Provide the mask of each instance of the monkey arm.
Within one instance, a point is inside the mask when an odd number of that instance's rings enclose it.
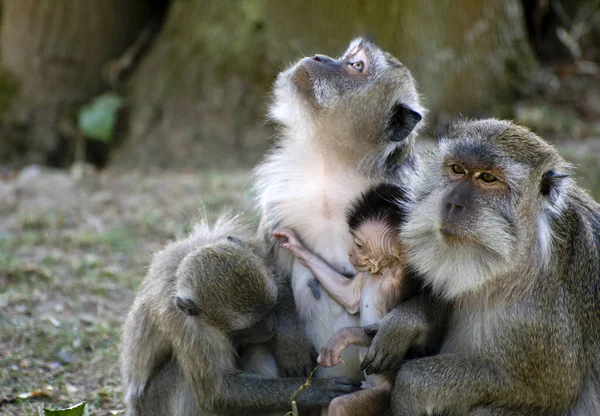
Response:
[[[407,301],[403,302],[389,313],[378,323],[364,328],[366,334],[374,337],[368,352],[361,364],[361,369],[365,370],[367,374],[380,373],[399,368],[409,350],[416,350],[420,355],[434,353],[439,347],[444,331],[449,310],[448,305],[424,289],[422,292]]]
[[[360,302],[364,278],[362,273],[360,273],[352,279],[346,277],[333,268],[319,256],[307,251],[304,257],[306,267],[310,270],[313,275],[323,286],[333,299],[334,299],[344,307],[348,313],[355,314],[359,312],[360,308]]]
[[[281,228],[283,229],[274,231],[273,236],[277,239],[283,240],[282,247],[292,252],[301,264],[309,269],[313,275],[325,288],[329,294],[351,314],[359,313],[361,293],[363,284],[363,277],[359,278],[349,279],[338,272],[319,256],[304,247],[292,229]]]
[[[341,329],[335,333],[322,349],[317,361],[321,366],[328,367],[334,366],[340,363],[340,352],[350,345],[356,345],[366,347],[370,346],[372,338],[365,334],[363,327],[347,327]]]
[[[272,274],[277,284],[278,290],[277,302],[274,311],[277,321],[277,328],[271,342],[274,356],[281,376],[288,377],[307,377],[316,365],[317,352],[307,336],[297,313],[289,276],[277,267],[272,267]]]
[[[449,411],[453,414],[465,414],[470,410],[480,404],[500,403],[508,397],[514,396],[514,392],[510,388],[510,384],[493,360],[477,356],[469,356],[461,354],[440,354],[440,355],[411,360],[402,365],[397,375],[392,395],[392,408],[395,415],[407,415],[426,414],[430,408],[440,412]]]
[[[268,378],[241,373],[227,375],[220,386],[214,389],[214,408],[223,414],[251,414],[274,411],[283,411],[291,408],[291,396],[306,382],[306,378]],[[311,380],[310,385],[299,394],[297,400],[299,407],[309,407],[326,406],[336,397],[360,390],[361,382],[343,377],[335,377],[333,378],[318,378]]]

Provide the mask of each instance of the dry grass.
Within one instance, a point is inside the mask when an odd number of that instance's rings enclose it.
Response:
[[[153,252],[169,240],[185,234],[199,213],[202,204],[211,218],[224,207],[239,210],[248,208],[247,172],[229,173],[175,174],[147,177],[134,174],[120,175],[110,173],[86,177],[80,184],[73,183],[65,173],[44,172],[24,187],[16,212],[0,218],[0,352],[0,413],[10,415],[33,414],[42,400],[49,407],[62,407],[84,400],[90,402],[92,414],[113,414],[123,408],[118,361],[118,350],[120,327]],[[39,398],[20,400],[17,395],[38,391]]]

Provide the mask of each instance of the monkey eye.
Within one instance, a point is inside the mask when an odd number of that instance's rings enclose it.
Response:
[[[497,178],[491,174],[487,172],[482,172],[479,176],[478,178],[484,182],[487,183],[492,183],[498,180],[497,179]]]
[[[355,239],[354,242],[355,244],[359,249],[362,248],[362,243],[359,239]]]
[[[364,62],[360,61],[350,63],[351,67],[360,72],[362,72],[362,71],[364,67]]]
[[[466,171],[461,165],[457,164],[453,164],[451,167],[453,173],[459,175],[465,174],[466,172]]]

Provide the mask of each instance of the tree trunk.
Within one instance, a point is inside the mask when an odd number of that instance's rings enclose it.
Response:
[[[68,147],[61,139],[57,125],[62,116],[72,120],[77,106],[85,102],[106,88],[101,72],[104,63],[118,56],[135,38],[149,17],[148,1],[141,0],[5,0],[3,4],[2,23],[0,36],[1,60],[4,72],[0,77],[0,112],[3,97],[6,102],[4,112],[0,116],[3,126],[0,130],[2,144],[0,148],[0,161],[9,159],[13,163],[41,162],[64,163]]]
[[[263,122],[271,83],[278,71],[304,54],[323,53],[339,55],[352,37],[362,33],[372,34],[380,45],[395,55],[411,69],[419,83],[433,121],[457,115],[484,115],[510,102],[515,81],[533,67],[534,61],[526,37],[520,0],[449,0],[430,2],[415,0],[391,1],[371,1],[241,0],[234,2],[215,0],[173,0],[165,26],[150,52],[134,74],[130,86],[130,129],[124,145],[117,153],[117,163],[128,166],[153,167],[221,167],[255,163],[262,155],[272,132]]]

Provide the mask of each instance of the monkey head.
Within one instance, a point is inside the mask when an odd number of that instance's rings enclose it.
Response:
[[[319,54],[302,59],[280,75],[275,83],[274,100],[270,113],[273,119],[294,132],[309,138],[318,138],[319,144],[328,148],[334,147],[339,154],[340,149],[367,156],[374,152],[388,156],[392,153],[396,156],[411,145],[425,111],[421,105],[415,82],[409,70],[390,54],[363,38],[359,38],[352,41],[344,54],[338,59]]]
[[[362,272],[379,273],[381,269],[399,264],[403,255],[403,248],[398,236],[398,232],[402,224],[406,221],[413,199],[412,194],[408,188],[389,183],[381,183],[369,188],[351,203],[346,212],[346,218],[349,230],[354,240],[349,251],[349,260],[357,270]]]
[[[234,237],[228,237],[200,248],[194,255],[188,255],[182,262],[176,272],[175,304],[184,313],[192,317],[198,317],[200,321],[207,323],[229,334],[240,343],[262,342],[271,337],[275,329],[275,321],[272,311],[277,295],[276,285],[269,275],[262,260],[242,241]]]
[[[349,260],[356,269],[361,272],[368,272],[372,274],[378,274],[383,268],[390,267],[398,263],[401,253],[401,245],[398,238],[398,229],[390,227],[387,222],[380,220],[365,221],[357,230],[352,230],[353,242],[351,249],[349,251]]]
[[[450,298],[482,289],[491,281],[499,282],[506,276],[527,276],[527,270],[515,270],[525,264],[540,270],[550,262],[554,232],[552,226],[554,216],[560,215],[571,181],[568,177],[570,167],[553,147],[527,129],[505,121],[490,119],[479,121],[462,121],[455,124],[440,142],[438,148],[421,167],[416,186],[416,204],[400,236],[406,245],[410,262],[440,294]]]

